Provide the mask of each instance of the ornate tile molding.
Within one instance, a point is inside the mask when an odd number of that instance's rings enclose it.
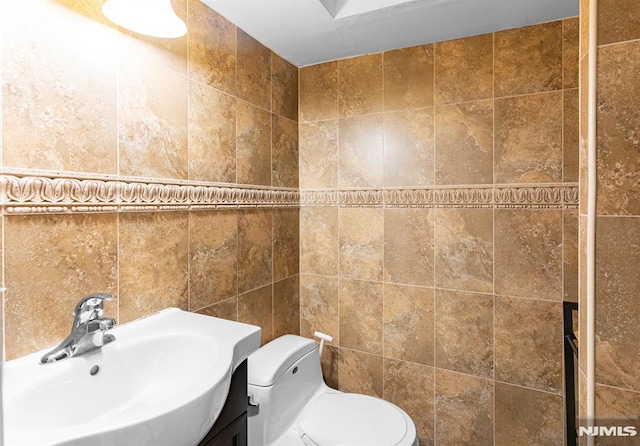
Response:
[[[200,210],[220,208],[292,207],[303,206],[380,207],[494,207],[517,208],[577,208],[579,197],[577,183],[529,185],[463,186],[459,187],[439,186],[424,188],[334,189],[305,190],[185,181],[162,180],[104,175],[93,175],[5,168],[0,173],[0,207],[4,215],[58,213]]]
[[[377,207],[488,207],[521,208],[576,208],[578,204],[578,186],[575,182],[566,184],[528,185],[463,186],[460,187],[436,186],[427,188],[405,189],[364,189],[342,190],[304,190],[300,191],[301,206]]]
[[[295,189],[245,186],[183,181],[163,182],[158,180],[130,179],[125,177],[107,176],[68,175],[48,172],[10,170],[5,169],[0,177],[0,205],[4,214],[78,213],[97,212],[201,210],[216,208],[299,207],[299,192]]]

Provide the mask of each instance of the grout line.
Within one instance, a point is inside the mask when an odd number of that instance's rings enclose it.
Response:
[[[187,226],[186,230],[187,232],[187,278],[187,306],[189,312],[193,311],[191,303],[191,241],[191,212],[186,212]]]
[[[490,291],[474,291],[466,289],[454,288],[449,288],[438,286],[420,285],[405,283],[400,283],[383,280],[373,280],[350,277],[343,277],[339,275],[329,275],[310,272],[304,272],[299,275],[318,277],[322,277],[328,279],[355,280],[356,281],[398,286],[432,290],[437,291],[464,293],[470,295],[476,295],[480,297],[494,296],[498,298],[520,299],[523,300],[550,303],[562,303],[562,300],[554,299],[545,299],[510,295],[497,293]]]
[[[640,399],[640,390],[635,390],[606,384],[595,382],[596,386],[604,387],[632,393],[637,394]]]
[[[437,245],[436,241],[437,217],[441,212],[436,208],[429,210],[432,220],[432,241],[433,245],[431,258],[432,264],[432,275],[431,279],[434,290],[432,296],[432,303],[433,313],[432,318],[433,334],[432,338],[433,360],[432,380],[433,386],[433,398],[432,402],[433,412],[433,428],[432,433],[434,445],[437,445],[437,424],[438,416],[436,408],[436,398],[437,394],[436,375],[435,367],[437,363],[436,334],[436,294],[435,290],[436,282],[436,253]],[[436,149],[437,145],[435,115],[436,117],[435,98],[435,87],[436,83],[435,66],[435,52],[436,44],[433,47],[433,61],[432,59],[434,86],[434,99],[433,97],[434,106],[432,116],[432,135],[433,139],[432,156],[433,163],[432,170],[432,184],[436,184],[437,173],[436,168]]]
[[[120,311],[121,304],[120,281],[121,273],[120,269],[121,255],[120,233],[121,219],[121,214],[116,214],[115,219],[116,217],[116,297],[117,295],[116,304],[116,319],[119,323],[121,322]]]
[[[432,346],[434,354],[433,359],[432,381],[433,385],[433,398],[432,402],[433,412],[433,428],[432,433],[434,445],[437,446],[437,424],[438,416],[436,408],[436,398],[437,394],[436,381],[436,374],[435,369],[437,356],[436,349],[436,328],[435,324],[436,316],[436,293],[434,288],[432,302],[433,313],[432,318],[433,333]],[[432,184],[436,184],[437,173],[436,168],[436,149],[437,145],[436,134],[436,92],[436,47],[439,45],[433,44],[432,49],[432,72],[433,86],[432,90],[433,94],[432,101],[433,106],[431,127],[433,140],[432,153]],[[432,275],[431,279],[434,287],[436,284],[436,242],[437,216],[440,212],[435,208],[429,211],[432,219],[432,241],[433,245],[432,252]]]
[[[340,127],[341,120],[343,119],[340,115],[340,69],[342,62],[336,61],[336,76],[335,119],[337,123],[336,134],[336,139],[338,160],[337,164],[338,172],[338,188],[342,187],[341,173]],[[337,220],[337,244],[336,248],[337,264],[337,312],[338,322],[337,326],[338,334],[338,342],[336,346],[339,350],[338,357],[341,358],[343,354],[339,351],[344,347],[341,346],[340,313],[341,286],[340,249],[340,230],[341,216],[340,207],[336,208]],[[340,389],[340,360],[338,360],[337,375],[337,381],[338,389]],[[338,199],[338,206],[340,204]]]
[[[432,317],[433,333],[432,346],[434,354],[433,355],[433,363],[432,365],[433,369],[432,373],[433,385],[433,422],[433,434],[434,446],[437,442],[437,422],[436,399],[437,394],[436,377],[436,367],[438,358],[436,344],[436,336],[437,303],[435,288],[432,294],[432,304],[433,312]]]
[[[270,186],[273,187],[274,183],[274,115],[273,111],[274,107],[273,94],[273,52],[269,49],[269,102],[270,148],[270,157],[269,161],[270,169]],[[271,296],[271,339],[275,339],[276,332],[275,299],[274,270],[275,244],[275,211],[272,209],[268,210],[271,221],[271,229],[270,233],[271,243],[271,270],[270,274]]]
[[[491,210],[492,212],[492,292],[493,296],[492,319],[492,388],[493,386],[492,416],[493,441],[495,445],[496,433],[496,339],[496,303],[497,303],[495,286],[496,278],[496,260],[495,262],[496,244],[495,230],[496,226],[496,208],[494,205]],[[496,56],[495,33],[492,33],[492,97],[491,101],[492,105],[492,180],[493,184],[492,189],[492,201],[495,201],[496,167],[496,156],[495,143],[496,139],[495,104],[495,94],[496,90],[495,85],[495,64]]]
[[[381,80],[382,122],[382,181],[383,189],[386,184],[386,179],[385,156],[386,152],[385,141],[385,123],[386,119],[385,94],[385,72],[384,68],[385,52],[382,52],[380,59]],[[383,282],[382,287],[382,315],[380,323],[381,325],[382,343],[381,347],[382,355],[382,395],[386,400],[385,389],[385,382],[386,376],[385,369],[385,338],[384,315],[386,300],[385,286]],[[386,210],[381,207],[382,219],[382,250],[381,277],[384,282],[386,252],[385,247],[385,234],[386,220],[385,218]]]
[[[271,295],[271,315],[272,329],[271,338],[274,339],[275,337],[275,323],[276,319],[275,314],[275,294],[274,271],[275,243],[275,210],[268,210],[271,221],[271,275],[270,279]]]
[[[598,45],[598,49],[602,49],[618,45],[620,45],[632,43],[636,43],[640,42],[640,39],[629,39],[631,40],[626,40],[608,43],[606,44],[600,44]]]
[[[187,51],[186,52],[185,62],[186,86],[186,101],[187,105],[186,112],[186,121],[187,139],[186,143],[187,161],[187,178],[192,180],[191,163],[191,127],[189,124],[189,113],[191,106],[191,85],[189,65],[189,34],[188,31],[185,37]],[[192,221],[191,217],[192,213],[188,210],[186,211],[187,225],[187,256],[186,260],[187,264],[187,274],[186,278],[187,282],[187,309],[191,312],[193,311],[191,303],[191,225]],[[189,28],[189,1],[187,1],[186,10],[186,19],[187,31]]]
[[[236,229],[236,267],[235,278],[236,288],[235,297],[236,301],[235,320],[238,321],[239,319],[239,291],[240,287],[239,282],[240,258],[240,222],[241,214],[245,211],[241,210],[237,210],[235,213]]]
[[[301,223],[302,219],[302,209],[298,208],[298,289],[298,333],[302,336],[302,327],[303,301],[302,296],[303,292],[302,283],[302,257],[301,253],[302,239]],[[301,68],[296,67],[297,72],[296,99],[297,109],[296,122],[298,133],[298,164],[297,168],[298,174],[298,190],[300,190],[302,185],[301,176],[301,164],[300,160],[302,152],[300,148],[301,120],[301,105],[300,101],[301,93]]]
[[[558,397],[562,397],[563,395],[562,389],[558,392],[548,391],[550,390],[544,390],[532,387],[529,387],[505,381],[496,380],[493,381],[497,384],[501,384],[519,388],[542,393],[549,395],[552,395]]]

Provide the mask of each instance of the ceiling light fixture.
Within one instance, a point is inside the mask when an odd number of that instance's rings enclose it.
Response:
[[[176,38],[186,35],[187,27],[183,20],[177,16],[171,4],[170,0],[109,0],[102,6],[102,11],[108,19],[120,26],[134,32],[148,36],[166,38]]]

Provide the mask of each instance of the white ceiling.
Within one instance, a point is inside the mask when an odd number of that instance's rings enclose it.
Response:
[[[200,0],[278,54],[299,67],[342,58],[428,43],[448,40],[577,16],[579,11],[579,0]]]

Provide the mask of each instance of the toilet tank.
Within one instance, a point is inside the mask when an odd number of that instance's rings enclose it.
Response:
[[[270,342],[248,357],[248,391],[252,403],[258,405],[250,407],[248,425],[248,441],[251,445],[260,446],[273,442],[284,433],[317,391],[324,387],[319,357],[316,343],[310,339],[293,335],[285,335]]]

